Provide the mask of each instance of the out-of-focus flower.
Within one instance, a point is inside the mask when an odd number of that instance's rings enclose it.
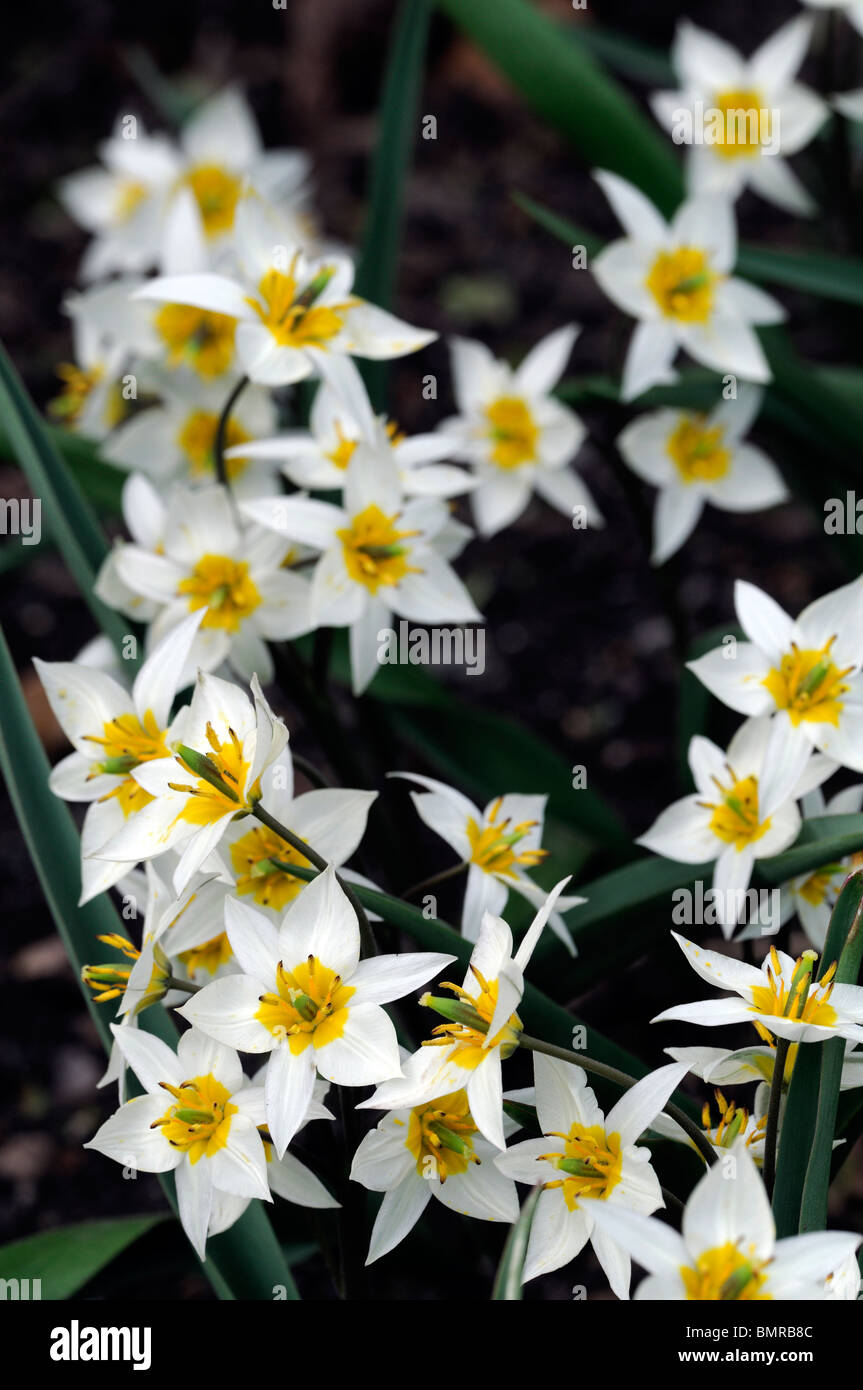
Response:
[[[515,1144],[494,1160],[503,1174],[522,1182],[543,1185],[531,1227],[524,1268],[525,1281],[569,1264],[589,1240],[614,1292],[619,1299],[628,1299],[631,1273],[630,1260],[626,1249],[593,1223],[593,1213],[598,1205],[610,1205],[647,1214],[664,1205],[659,1182],[650,1161],[650,1150],[636,1146],[639,1136],[650,1126],[688,1070],[685,1064],[670,1063],[638,1081],[604,1117],[581,1067],[535,1053],[536,1110],[542,1136]]]
[[[215,483],[214,448],[220,414],[231,385],[197,380],[187,371],[163,373],[157,381],[159,401],[140,411],[116,429],[100,451],[103,458],[119,467],[146,474],[160,486],[176,482],[190,486]],[[276,415],[270,394],[259,388],[249,387],[240,397],[226,424],[225,442],[233,450],[226,458],[226,473],[234,494],[239,497],[258,496],[272,492],[275,479],[274,465],[245,451],[245,446],[273,431]]]
[[[853,866],[853,856],[846,856],[838,860],[824,865],[782,885],[782,909],[783,921],[795,914],[814,947],[820,952],[824,948],[830,919],[841,889]],[[859,814],[863,805],[863,785],[858,784],[838,792],[827,803],[820,788],[814,789],[803,798],[802,807],[806,819],[824,816]]]
[[[111,605],[135,616],[125,596],[129,592],[158,605],[147,640],[157,641],[191,611],[204,613],[189,659],[190,673],[197,666],[212,672],[225,661],[245,680],[256,674],[266,683],[272,676],[272,663],[265,641],[293,638],[310,629],[308,581],[284,565],[289,547],[272,532],[239,524],[226,489],[216,485],[193,490],[176,485],[168,501],[167,514],[156,547],[132,543],[118,545],[106,563],[121,581],[122,589]],[[100,575],[100,594],[111,603],[111,585]]]
[[[524,991],[523,974],[556,901],[569,880],[565,878],[550,891],[515,953],[510,928],[501,918],[486,913],[462,986],[441,984],[455,996],[455,1001],[424,995],[422,1001],[449,1020],[404,1064],[403,1074],[378,1086],[373,1096],[357,1108],[412,1109],[440,1097],[465,1090],[475,1125],[488,1141],[500,1149],[504,1148],[502,1063],[515,1049],[524,1026],[516,1012]]]
[[[200,615],[189,615],[161,640],[140,670],[130,692],[109,675],[94,668],[71,663],[33,661],[53,711],[75,750],[53,768],[49,783],[53,792],[64,800],[89,802],[82,833],[82,905],[115,884],[128,870],[128,863],[90,858],[126,824],[131,822],[153,799],[131,774],[145,762],[167,758],[172,741],[181,738],[187,713],[182,709],[172,722],[171,709],[176,693],[184,684],[184,673],[200,622]]]
[[[694,530],[705,503],[734,512],[756,511],[776,505],[789,497],[778,469],[761,450],[743,440],[759,409],[763,392],[758,388],[742,385],[736,397],[723,401],[709,414],[663,408],[634,419],[622,432],[617,441],[622,456],[633,471],[659,490],[654,514],[652,562],[660,565],[681,547]]]
[[[361,694],[378,670],[379,634],[389,627],[392,612],[421,624],[480,622],[481,617],[468,592],[435,545],[437,535],[447,525],[448,510],[440,498],[403,498],[393,457],[359,445],[345,474],[343,506],[299,496],[281,496],[244,502],[239,507],[246,517],[280,536],[322,552],[311,579],[310,624],[313,628],[349,626],[353,692]]]
[[[260,794],[260,777],[283,750],[289,736],[283,723],[274,716],[254,677],[251,683],[254,702],[237,686],[201,671],[183,726],[182,739],[169,754],[134,769],[134,775],[152,799],[92,856],[135,864],[176,849],[181,854],[172,881],[178,895],[218,844],[234,817],[252,810]]]
[[[471,473],[443,461],[453,457],[453,445],[439,434],[404,435],[396,423],[374,415],[366,396],[362,413],[356,413],[356,407],[365,394],[360,381],[352,409],[325,383],[318,388],[311,408],[308,431],[296,430],[268,439],[257,440],[249,449],[237,444],[225,452],[229,461],[236,455],[265,464],[282,463],[282,471],[287,479],[299,488],[313,490],[342,489],[348,467],[360,442],[379,453],[391,453],[396,466],[401,487],[406,496],[431,496],[448,498],[462,494],[476,485]]]
[[[835,964],[816,982],[813,973],[817,955],[811,949],[796,960],[772,946],[760,969],[737,959],[710,952],[672,932],[694,971],[715,988],[734,992],[727,997],[674,1006],[661,1012],[651,1022],[680,1020],[711,1027],[742,1023],[758,1023],[775,1037],[788,1039],[791,1043],[820,1042],[836,1036],[863,1043],[863,986],[834,983]]]
[[[420,818],[455,850],[467,867],[467,883],[462,912],[461,931],[467,939],[476,942],[485,911],[497,915],[504,910],[510,889],[526,898],[536,910],[546,901],[547,892],[530,878],[527,871],[544,860],[548,852],[541,848],[547,796],[508,793],[491,801],[483,811],[455,789],[435,779],[412,773],[391,773],[428,789],[410,794]],[[572,894],[558,900],[558,909],[549,915],[548,925],[573,955],[576,947],[562,914],[586,900]]]
[[[753,326],[777,323],[786,316],[780,304],[760,289],[731,275],[738,249],[733,204],[721,197],[700,197],[684,201],[669,225],[640,191],[613,173],[601,171],[596,176],[627,234],[602,250],[592,263],[598,285],[616,305],[638,320],[627,354],[621,391],[623,400],[630,400],[654,385],[675,382],[673,363],[679,349],[683,348],[698,362],[718,372],[757,382],[770,381],[771,373]]]
[[[665,857],[688,863],[715,861],[713,888],[717,917],[727,938],[732,935],[741,915],[755,860],[780,853],[794,841],[802,823],[796,800],[834,772],[836,764],[827,758],[811,754],[811,745],[794,738],[790,725],[763,717],[743,722],[725,752],[700,734],[690,741],[688,760],[697,791],[669,806],[636,842]]]
[[[253,1053],[271,1052],[266,1078],[267,1120],[277,1153],[281,1157],[304,1117],[312,1094],[316,1073],[342,1086],[368,1086],[401,1073],[395,1028],[382,1006],[419,987],[454,958],[440,953],[406,953],[359,960],[360,940],[356,916],[329,865],[291,905],[278,930],[267,917],[233,898],[226,901],[225,924],[233,950],[244,974],[216,980],[194,996],[179,1010],[190,1022],[213,1037]]]
[[[161,1039],[140,1030],[113,1026],[111,1031],[146,1093],[128,1102],[106,1121],[85,1148],[97,1150],[125,1166],[144,1172],[175,1172],[180,1220],[197,1254],[203,1261],[214,1212],[219,1213],[218,1192],[245,1201],[255,1198],[270,1200],[264,1148],[258,1126],[265,1122],[263,1088],[248,1084],[236,1052],[191,1028],[179,1039],[176,1054]]]
[[[515,1184],[494,1166],[495,1148],[481,1135],[471,1114],[465,1089],[454,1094],[442,1096],[411,1109],[393,1110],[363,1139],[355,1153],[350,1176],[370,1190],[385,1193],[374,1224],[366,1264],[370,1264],[389,1252],[408,1235],[432,1197],[459,1214],[485,1220],[515,1222],[519,1210]]]
[[[700,1180],[685,1206],[682,1236],[654,1218],[606,1203],[594,1205],[596,1226],[650,1273],[634,1293],[637,1300],[717,1301],[820,1300],[828,1298],[825,1278],[854,1255],[861,1237],[847,1232],[815,1232],[777,1241],[770,1201],[756,1166],[740,1140],[727,1157],[735,1159],[733,1171],[725,1163],[714,1164]]]
[[[58,364],[57,374],[62,384],[60,391],[48,404],[48,413],[64,427],[91,439],[101,440],[123,420],[128,410],[121,382],[121,375],[128,356],[127,349],[106,326],[92,322],[82,307],[86,302],[82,296],[69,295],[63,307],[71,319],[73,339],[73,361]]]
[[[439,429],[450,442],[453,456],[474,466],[478,485],[470,496],[475,521],[481,535],[491,536],[515,520],[525,509],[534,491],[561,513],[572,517],[576,508],[583,508],[585,522],[597,527],[604,523],[586,484],[567,466],[579,451],[586,435],[585,425],[573,411],[550,394],[563,372],[579,330],[571,324],[541,339],[515,371],[480,342],[456,338],[451,345],[453,387],[459,414],[441,423]]]
[[[350,355],[378,359],[397,357],[419,350],[437,335],[413,327],[353,294],[354,265],[339,253],[311,259],[295,240],[290,240],[258,198],[245,198],[237,207],[234,248],[240,269],[237,278],[210,272],[162,276],[147,282],[134,293],[135,302],[155,300],[223,316],[236,326],[236,347],[243,369],[252,381],[268,386],[286,385],[316,374],[331,382],[351,408],[355,408],[357,374]]]
[[[729,647],[726,643],[687,665],[718,699],[739,712],[749,716],[770,715],[789,725],[798,741],[814,746],[847,767],[863,772],[863,580],[859,579],[815,600],[793,621],[771,597],[750,583],[737,580],[734,593],[737,618],[749,641]]]
[[[828,115],[829,107],[814,91],[794,80],[812,39],[812,19],[800,16],[779,28],[748,60],[720,38],[684,20],[679,23],[672,50],[672,61],[683,90],[656,92],[650,102],[658,121],[669,129],[677,142],[689,144],[687,168],[689,187],[693,194],[716,194],[737,198],[747,186],[791,213],[809,215],[815,211],[815,204],[784,158],[795,154],[808,144]]]

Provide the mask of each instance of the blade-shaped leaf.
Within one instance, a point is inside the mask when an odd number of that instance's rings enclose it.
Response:
[[[165,1218],[159,1214],[89,1221],[42,1232],[0,1247],[0,1281],[30,1281],[29,1297],[58,1301],[70,1298],[143,1234]],[[40,1281],[39,1293],[34,1293],[32,1281]]]
[[[530,1192],[522,1205],[518,1219],[511,1227],[497,1271],[491,1297],[493,1301],[520,1301],[522,1297],[522,1278],[531,1228],[537,1204],[543,1189],[541,1185],[537,1185]]]

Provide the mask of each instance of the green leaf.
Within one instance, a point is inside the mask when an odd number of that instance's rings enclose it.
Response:
[[[401,0],[391,40],[380,103],[380,129],[371,171],[368,212],[361,242],[355,292],[381,307],[389,308],[392,304],[404,213],[405,189],[412,151],[418,136],[417,120],[432,0]],[[375,407],[382,409],[386,367],[383,362],[368,362],[363,365],[363,374]]]
[[[593,23],[581,23],[574,31],[574,42],[586,48],[590,53],[615,72],[628,79],[653,88],[676,88],[677,82],[673,66],[665,52],[610,29],[605,29]]]
[[[105,893],[82,907],[76,905],[80,892],[80,841],[67,805],[55,797],[48,787],[49,765],[31,721],[4,636],[0,628],[0,758],[0,767],[23,835],[56,926],[79,982],[89,1011],[107,1051],[112,1041],[105,1011],[94,1004],[89,991],[80,980],[81,967],[103,951],[96,937],[123,930],[109,897]],[[269,1222],[258,1201],[253,1201],[238,1222],[228,1231],[208,1242],[208,1257],[203,1268],[222,1298],[272,1298],[272,1286],[283,1285],[291,1298],[299,1297]],[[140,1026],[156,1034],[173,1047],[178,1034],[170,1018],[161,1007],[150,1008],[141,1016]],[[172,1180],[160,1179],[175,1212],[176,1204]]]
[[[863,302],[863,261],[822,251],[794,250],[743,243],[739,249],[736,270],[740,275],[760,283],[781,286],[808,293],[822,298],[862,306]]]
[[[799,1228],[801,1233],[825,1229],[839,1094],[845,1051],[845,1039],[837,1037],[820,1044],[820,1073],[817,1102],[810,1149],[801,1198]],[[857,984],[863,952],[863,876],[858,872],[849,877],[842,889],[833,912],[819,970],[819,979],[833,962],[837,962],[835,977],[837,985]],[[794,1143],[800,1142],[800,1136],[790,1130]],[[787,1132],[783,1124],[780,1143]]]
[[[510,1230],[496,1275],[491,1297],[493,1301],[520,1301],[522,1297],[522,1278],[530,1232],[538,1200],[543,1190],[541,1185],[537,1185],[530,1192],[522,1205],[519,1216]]]
[[[470,36],[521,93],[530,108],[568,137],[590,164],[617,172],[644,190],[667,213],[673,212],[683,193],[682,171],[667,138],[644,116],[628,93],[598,67],[578,42],[568,42],[568,32],[523,0],[438,0],[442,9]]]
[[[95,597],[93,587],[100,564],[108,552],[108,545],[91,509],[66,468],[15,368],[0,344],[0,415],[4,420],[8,440],[31,486],[34,497],[40,499],[43,510],[43,522],[55,540],[74,579],[100,627],[121,647],[129,623]]]
[[[812,817],[805,821],[793,846],[779,855],[757,861],[756,870],[759,880],[769,885],[777,885],[841,859],[863,848],[863,814]]]
[[[133,1217],[88,1221],[43,1232],[0,1247],[0,1280],[30,1281],[29,1298],[58,1301],[70,1298],[143,1234],[165,1218],[159,1214]],[[38,1296],[33,1290],[33,1280],[42,1282]]]

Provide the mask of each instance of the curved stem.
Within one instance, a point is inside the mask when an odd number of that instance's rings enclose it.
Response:
[[[785,1069],[790,1044],[788,1039],[778,1038],[776,1049],[768,1109],[764,1148],[762,1175],[768,1196],[772,1196],[775,1180],[779,1121]]]
[[[168,989],[173,989],[185,992],[191,995],[198,992],[203,987],[190,981],[170,975],[165,982]]]
[[[329,863],[309,845],[277,820],[258,803],[252,810],[252,814],[273,832],[301,854],[320,872],[326,871]],[[363,955],[370,956],[377,954],[377,945],[366,913],[351,887],[340,875],[336,874],[336,879],[349,902],[357,918],[361,941]]]
[[[684,1203],[672,1192],[666,1186],[661,1186],[661,1191],[667,1209],[674,1209],[678,1214],[682,1214],[685,1209]]]
[[[420,881],[403,890],[400,895],[403,899],[418,896],[425,890],[460,874],[468,868],[468,861],[462,861]]]
[[[600,1076],[626,1090],[637,1084],[637,1079],[617,1069],[592,1059],[581,1053],[575,1054],[563,1048],[521,1033],[519,1040],[520,1046],[564,1061]],[[663,1108],[663,1112],[678,1123],[684,1130],[708,1165],[715,1163],[717,1156],[711,1143],[699,1127],[677,1106],[669,1101]]]
[[[322,772],[312,762],[301,755],[292,752],[291,757],[294,767],[298,770],[319,789],[332,789],[332,784]]]
[[[222,409],[217,426],[214,444],[214,470],[217,481],[230,492],[230,484],[228,479],[224,455],[225,437],[230,416],[237,401],[245,388],[249,383],[249,378],[244,375],[240,379],[229,395]]]

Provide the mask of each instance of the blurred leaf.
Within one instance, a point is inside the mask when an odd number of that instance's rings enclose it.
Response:
[[[756,861],[756,871],[759,879],[769,885],[777,885],[831,863],[863,849],[863,814],[816,816],[805,821],[793,846],[779,855]]]
[[[577,41],[577,30],[562,28],[524,0],[439,0],[440,7],[466,32],[519,91],[531,108],[569,138],[590,165],[615,171],[643,189],[667,214],[674,210],[682,195],[683,174],[666,137],[642,114],[629,94],[602,71]]]
[[[379,133],[371,170],[368,211],[360,248],[355,292],[382,308],[391,308],[404,216],[405,188],[412,152],[419,134],[417,120],[432,0],[401,0],[392,34],[379,107]],[[375,408],[382,409],[387,367],[383,362],[364,362],[363,375]]]
[[[533,1188],[524,1201],[518,1218],[510,1230],[498,1268],[491,1297],[493,1301],[520,1301],[522,1297],[522,1277],[530,1233],[536,1207],[543,1188],[539,1184]]]
[[[91,509],[67,470],[19,376],[4,349],[0,345],[0,411],[10,444],[31,486],[34,498],[40,499],[43,511],[42,521],[54,538],[75,581],[100,627],[120,646],[128,630],[129,623],[95,597],[93,587],[100,564],[108,552],[108,545]]]
[[[863,305],[863,261],[826,252],[769,247],[752,244],[740,244],[735,272],[745,277],[760,283],[782,286],[824,298],[857,305]]]
[[[41,1299],[57,1301],[69,1299],[141,1235],[166,1218],[160,1215],[88,1221],[39,1233],[0,1248],[0,1280],[41,1280]]]
[[[105,893],[80,908],[77,902],[80,892],[80,841],[68,806],[53,795],[48,786],[49,765],[30,718],[4,635],[0,629],[0,760],[0,767],[31,858],[58,931],[84,995],[88,1010],[107,1051],[112,1043],[106,1012],[93,1003],[91,993],[81,981],[81,967],[104,949],[96,943],[98,935],[125,931],[109,898]],[[272,1285],[285,1285],[290,1299],[299,1296],[260,1201],[253,1201],[238,1222],[228,1231],[208,1242],[208,1259],[202,1267],[222,1297],[272,1299]],[[139,1025],[175,1047],[178,1032],[164,1010],[155,1006],[142,1014]],[[175,1211],[176,1205],[171,1174],[159,1178]]]
[[[595,24],[581,23],[573,32],[573,41],[586,48],[595,57],[621,76],[653,88],[662,87],[674,89],[678,86],[672,63],[663,51],[610,29],[601,28]]]
[[[817,1049],[820,1055],[820,1075],[814,1126],[800,1135],[782,1128],[781,1139],[789,1132],[794,1142],[801,1143],[804,1135],[812,1135],[801,1199],[799,1229],[801,1233],[826,1229],[832,1155],[842,1071],[845,1053],[845,1038],[837,1037],[822,1043]],[[859,872],[852,875],[843,886],[833,911],[824,950],[819,967],[819,979],[834,961],[838,961],[834,980],[839,985],[857,985],[863,949],[863,878]]]

